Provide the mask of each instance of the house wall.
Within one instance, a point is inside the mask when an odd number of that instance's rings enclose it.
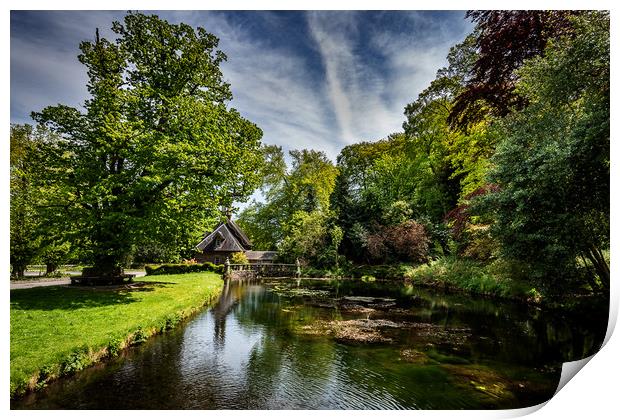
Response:
[[[231,259],[233,252],[217,251],[208,251],[203,253],[197,253],[195,257],[196,261],[201,263],[210,262],[216,264],[224,264],[227,258]]]

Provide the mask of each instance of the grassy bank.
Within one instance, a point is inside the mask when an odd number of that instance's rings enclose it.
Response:
[[[143,278],[133,287],[122,286],[117,288],[47,287],[11,290],[10,318],[11,332],[10,371],[11,397],[44,386],[49,381],[61,376],[71,374],[107,357],[116,356],[125,347],[143,342],[151,335],[165,331],[209,302],[219,294],[222,284],[221,275],[203,272],[179,275],[165,275]]]
[[[452,290],[463,291],[479,295],[513,299],[535,303],[539,303],[543,297],[538,291],[522,279],[512,278],[509,273],[518,273],[514,267],[507,267],[501,262],[487,264],[465,259],[445,257],[407,270],[405,277],[414,284]]]

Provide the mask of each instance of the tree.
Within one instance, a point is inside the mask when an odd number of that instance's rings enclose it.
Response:
[[[519,71],[518,94],[527,99],[528,105],[522,111],[509,115],[502,123],[502,140],[493,159],[490,181],[500,187],[496,192],[483,196],[482,206],[496,218],[492,230],[502,245],[503,253],[509,257],[531,262],[544,288],[551,288],[568,273],[574,271],[578,256],[595,272],[604,290],[609,288],[609,267],[601,251],[609,246],[609,189],[610,185],[609,124],[609,14],[601,12],[589,12],[573,18],[574,36],[561,36],[550,41],[544,55],[527,61]]]
[[[343,147],[337,159],[337,167],[339,171],[330,205],[335,214],[336,224],[342,228],[343,236],[340,250],[346,257],[355,261],[364,261],[368,259],[366,238],[369,230],[374,224],[384,223],[384,217],[394,202],[400,201],[409,207],[414,186],[410,161],[405,154],[405,136],[401,133],[394,133],[384,139],[374,142],[361,142]]]
[[[237,253],[233,253],[230,259],[230,263],[233,264],[249,264],[249,260],[244,252],[235,252]]]
[[[281,146],[266,146],[263,150],[265,161],[262,177],[263,181],[262,187],[266,201],[262,203],[254,203],[246,208],[238,217],[239,224],[246,230],[256,244],[269,249],[277,249],[289,232],[287,227],[299,211],[306,213],[318,212],[326,215],[329,211],[330,197],[333,191],[338,170],[323,152],[311,150],[295,150],[288,152],[293,160],[289,169],[286,164]]]
[[[575,11],[469,11],[466,16],[476,23],[474,33],[475,41],[474,46],[477,51],[477,56],[465,87],[459,94],[449,115],[450,126],[466,129],[471,125],[479,122],[489,116],[499,117],[507,115],[512,108],[521,109],[527,104],[526,99],[516,92],[517,70],[527,60],[543,53],[548,40],[571,31],[570,17],[579,13]]]
[[[111,42],[96,35],[95,42],[85,41],[80,44],[79,60],[88,70],[90,99],[85,102],[83,111],[62,105],[48,107],[32,116],[62,137],[47,148],[45,155],[46,181],[58,185],[68,201],[60,204],[68,220],[75,222],[77,236],[84,237],[93,254],[95,271],[102,275],[117,274],[142,236],[185,237],[184,243],[190,242],[188,236],[198,237],[207,220],[217,214],[218,207],[248,197],[259,181],[254,168],[260,166],[259,148],[262,131],[225,104],[232,98],[229,85],[225,83],[219,66],[227,57],[217,48],[219,39],[202,28],[195,29],[185,24],[173,25],[153,15],[128,13],[123,23],[113,22],[112,29],[118,38]]]
[[[298,258],[302,263],[318,267],[329,267],[338,266],[338,248],[342,239],[342,229],[331,222],[331,215],[318,211],[305,212],[297,211],[285,226],[286,234],[278,247],[279,255],[286,261],[294,262]]]
[[[39,144],[36,133],[32,126],[26,125],[11,125],[10,132],[10,262],[12,266],[11,276],[16,277],[23,277],[27,264],[31,263],[38,254],[41,240],[39,233],[40,218],[37,211],[40,198],[35,182],[38,171],[38,158]]]

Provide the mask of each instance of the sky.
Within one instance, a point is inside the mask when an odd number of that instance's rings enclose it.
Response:
[[[463,39],[473,28],[462,11],[306,11],[163,11],[154,13],[174,23],[182,22],[203,27],[220,39],[219,47],[229,58],[222,66],[225,79],[231,84],[233,99],[229,105],[263,129],[263,143],[282,145],[285,151],[306,148],[323,150],[333,161],[344,146],[361,141],[375,141],[402,130],[403,110],[434,78],[438,69],[444,66],[449,48]],[[123,20],[124,11],[11,11],[11,99],[11,123],[32,123],[29,113],[59,103],[79,108],[87,97],[85,68],[77,60],[81,40],[93,40],[96,27],[102,36],[115,39],[110,27],[114,20]]]

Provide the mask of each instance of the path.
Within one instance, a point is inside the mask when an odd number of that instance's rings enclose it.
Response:
[[[58,278],[39,278],[35,280],[10,281],[10,290],[19,289],[24,289],[38,287],[52,286],[65,285],[69,285],[71,282],[69,277],[62,277]],[[141,277],[146,275],[145,271],[127,270],[124,272],[127,274],[135,274],[136,277]],[[72,274],[80,274],[79,272],[71,273]]]

